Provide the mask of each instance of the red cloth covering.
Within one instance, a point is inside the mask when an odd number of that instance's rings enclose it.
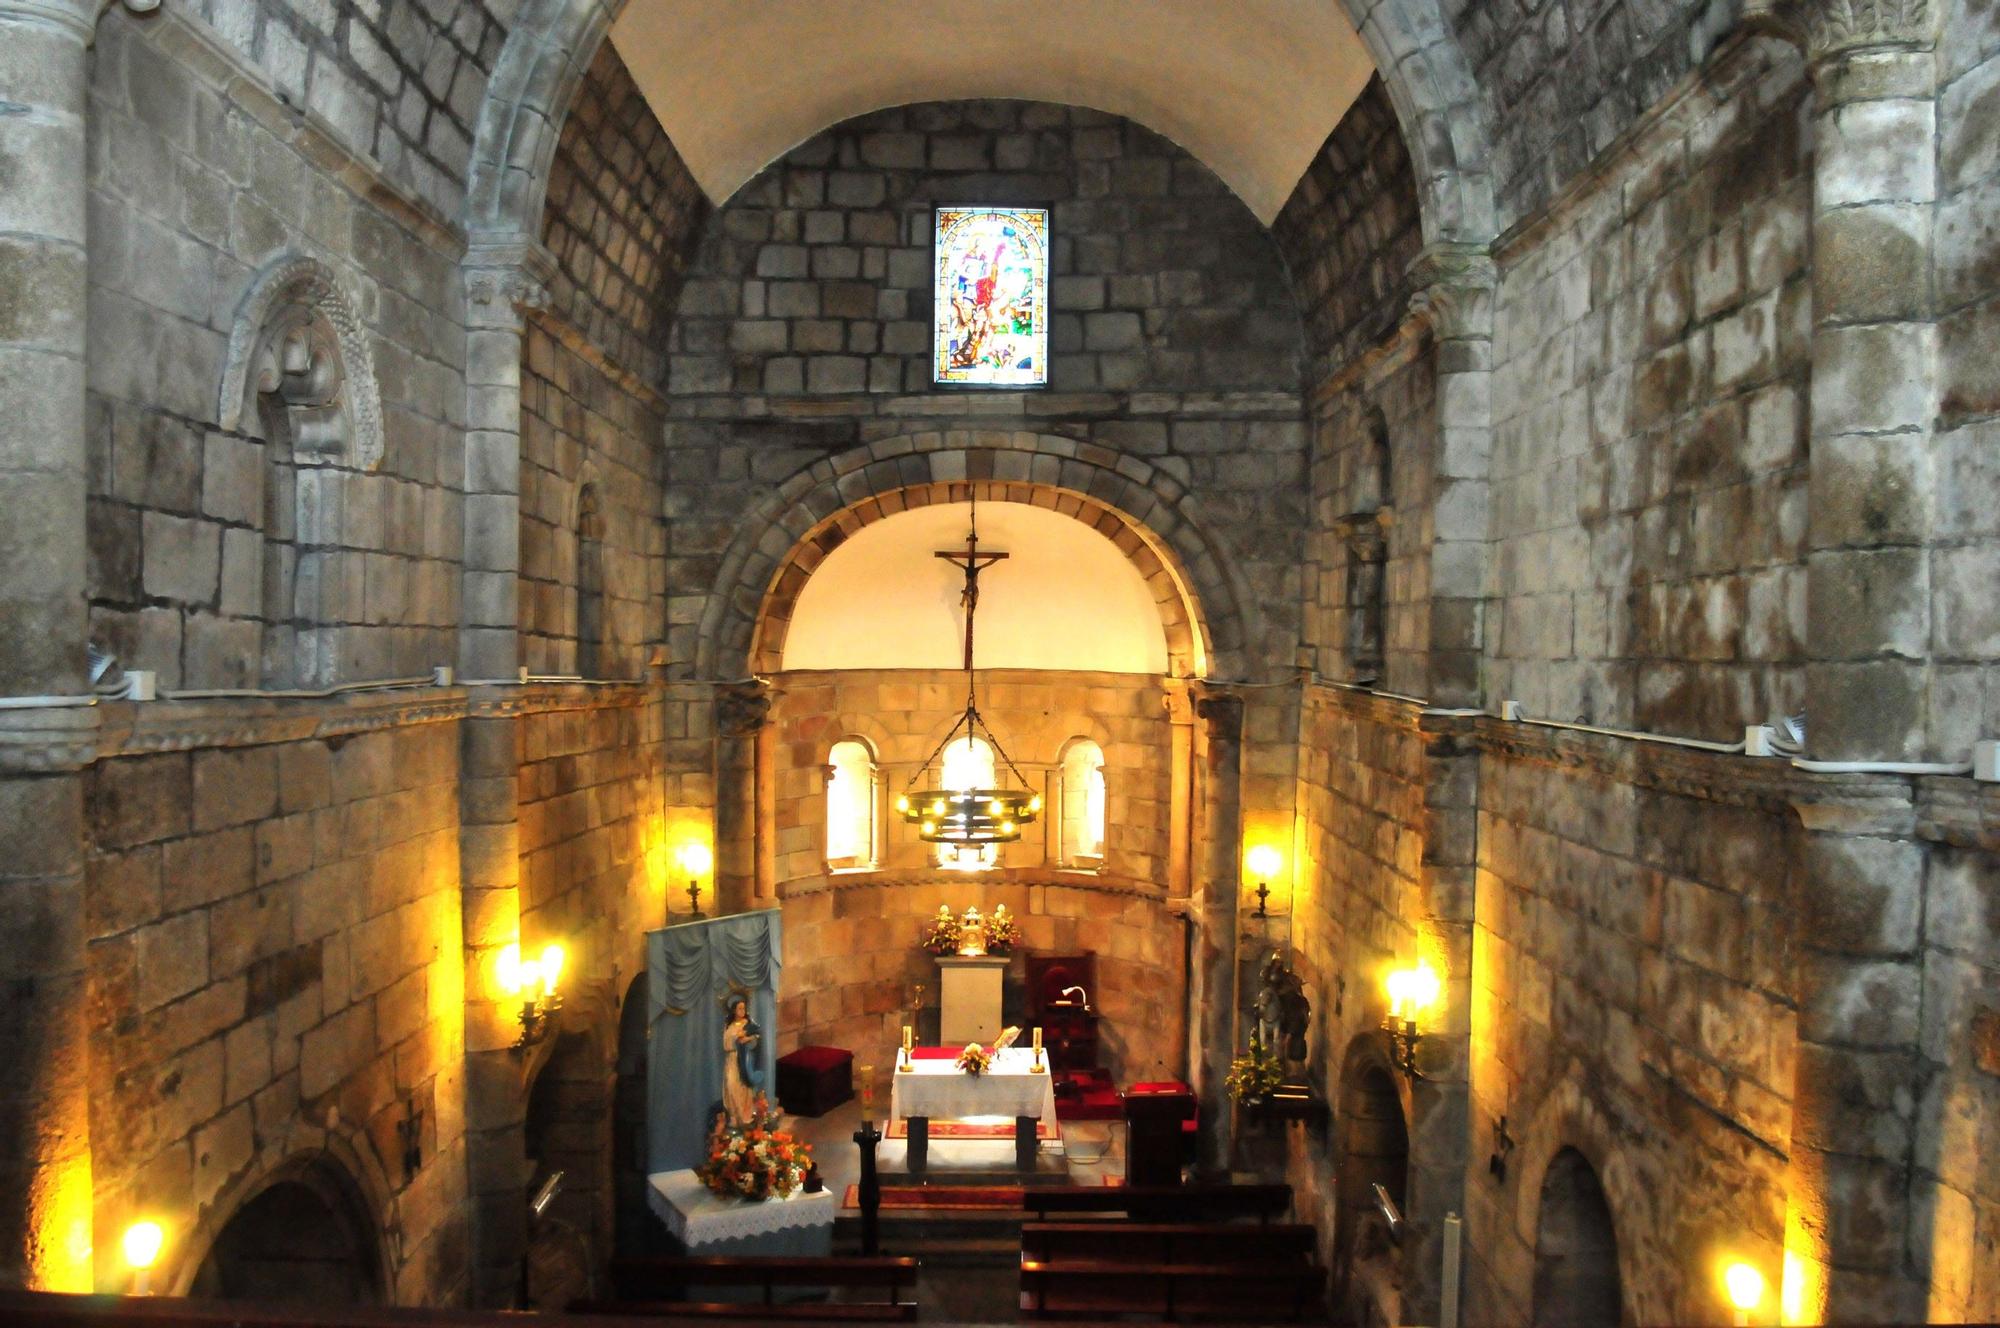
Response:
[[[963,1048],[917,1046],[911,1050],[911,1060],[954,1060],[962,1053]]]
[[[816,1072],[835,1069],[852,1060],[852,1052],[845,1049],[821,1045],[809,1045],[800,1047],[780,1058],[778,1065]]]

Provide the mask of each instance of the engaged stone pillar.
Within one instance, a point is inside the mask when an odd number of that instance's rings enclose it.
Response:
[[[75,694],[85,690],[86,604],[85,598],[86,54],[98,6],[61,0],[0,0],[0,515],[0,695]],[[0,1055],[9,1070],[0,1091],[0,1282],[71,1291],[92,1290],[92,1187],[87,1105],[83,885],[83,788],[92,716],[77,709],[0,711],[0,981],[8,995],[0,1023]]]
[[[474,245],[463,265],[467,323],[465,485],[460,672],[469,679],[513,679],[519,668],[520,429],[522,365],[527,311],[547,305],[547,279],[554,270],[553,258],[538,244]]]
[[[1434,454],[1428,680],[1425,693],[1441,706],[1479,705],[1487,541],[1490,537],[1491,371],[1495,265],[1483,248],[1441,242],[1427,247],[1409,267],[1413,313],[1429,322],[1436,344],[1437,445]]]
[[[520,863],[518,813],[519,719],[509,711],[514,689],[476,689],[461,735],[460,834],[466,1061],[466,1130],[472,1211],[473,1296],[476,1306],[510,1306],[518,1290],[520,1261],[526,1250],[525,1096],[521,1061],[511,1047],[519,1035],[518,1005],[498,988],[498,956],[506,946],[521,942]]]
[[[1814,196],[1807,703],[1809,749],[1823,759],[1934,760],[1936,726],[1931,717],[1929,532],[1931,430],[1937,403],[1937,333],[1931,293],[1935,172],[1937,3],[1856,4],[1846,0],[1749,0],[1746,17],[1780,29],[1804,47],[1815,90]]]
[[[759,841],[758,757],[761,733],[767,728],[771,701],[762,683],[722,688],[717,695],[715,757],[716,829],[714,904],[707,911],[713,916],[746,911],[758,896]]]
[[[1196,1041],[1190,1060],[1200,1109],[1199,1162],[1204,1172],[1223,1176],[1230,1168],[1233,1134],[1231,1104],[1224,1084],[1235,1049],[1237,961],[1237,920],[1242,844],[1241,752],[1244,706],[1241,696],[1212,690],[1196,698],[1196,714],[1203,723],[1204,753],[1200,784],[1202,805],[1196,902],[1197,932],[1192,979],[1190,1028]]]

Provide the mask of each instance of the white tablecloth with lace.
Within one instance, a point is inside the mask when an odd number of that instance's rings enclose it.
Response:
[[[1052,1136],[1058,1132],[1053,1076],[1046,1067],[1039,1074],[1032,1070],[1034,1054],[1030,1048],[1016,1047],[997,1052],[989,1069],[975,1077],[958,1068],[951,1059],[914,1059],[909,1070],[892,1072],[891,1120],[920,1116],[938,1121],[985,1116],[1037,1118]]]
[[[830,1253],[831,1235],[838,1199],[830,1187],[812,1195],[799,1190],[790,1197],[753,1202],[722,1197],[707,1189],[690,1169],[650,1174],[648,1196],[651,1207],[677,1241],[691,1253],[761,1253],[809,1255]]]

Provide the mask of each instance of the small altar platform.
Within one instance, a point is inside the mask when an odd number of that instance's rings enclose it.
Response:
[[[788,1198],[753,1202],[726,1198],[707,1190],[691,1168],[650,1174],[647,1202],[682,1249],[691,1256],[744,1256],[823,1257],[830,1254],[838,1197],[831,1186],[811,1195],[799,1190]]]

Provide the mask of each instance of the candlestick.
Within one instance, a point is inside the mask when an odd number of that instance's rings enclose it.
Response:
[[[874,1066],[871,1064],[860,1067],[860,1072],[862,1091],[862,1111],[864,1128],[872,1121],[872,1109],[874,1086]]]

